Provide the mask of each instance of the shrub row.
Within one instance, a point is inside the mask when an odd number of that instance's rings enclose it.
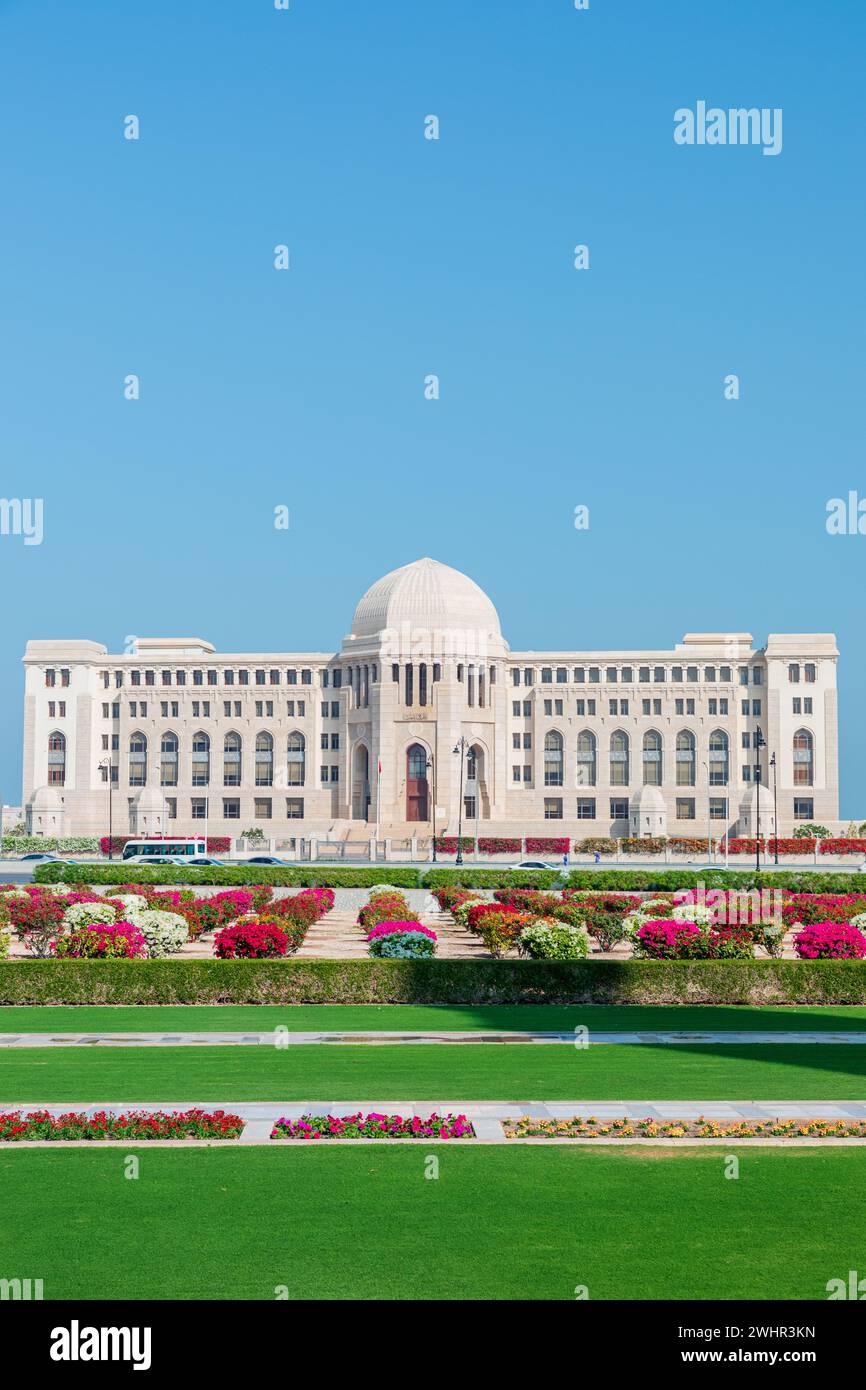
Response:
[[[35,882],[50,883],[127,884],[131,883],[233,886],[254,885],[322,887],[366,887],[383,883],[403,887],[416,887],[418,883],[418,870],[387,865],[364,867],[281,867],[247,866],[189,869],[178,866],[99,865],[73,866],[58,864],[43,864],[36,867],[34,875]]]
[[[772,870],[758,874],[753,870],[726,870],[722,868],[688,869],[649,867],[645,869],[601,870],[571,870],[565,879],[569,888],[585,890],[675,890],[681,888],[695,888],[701,883],[710,888],[775,888],[806,892],[835,892],[858,886],[858,877],[832,870],[820,872],[804,869]]]
[[[598,890],[668,890],[695,887],[701,882],[708,887],[750,888],[757,886],[813,892],[838,891],[841,885],[857,884],[857,879],[833,870],[818,872],[807,869],[769,870],[759,876],[753,870],[727,870],[719,867],[700,870],[659,866],[640,869],[574,869],[563,876],[556,870],[542,871],[466,866],[459,868],[436,868],[423,871],[391,864],[367,867],[284,867],[243,866],[192,870],[169,866],[80,865],[43,864],[34,869],[35,882],[50,883],[124,884],[128,883],[223,886],[255,885],[327,887],[367,887],[384,884],[402,888],[458,886],[476,888],[558,888],[564,882],[571,888]]]
[[[0,1005],[84,1005],[374,1003],[441,1004],[851,1004],[866,1004],[866,962],[854,960],[648,961],[404,960],[170,960],[144,961],[38,960],[0,963]]]

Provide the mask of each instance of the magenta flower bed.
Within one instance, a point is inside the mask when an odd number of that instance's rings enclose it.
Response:
[[[640,948],[644,954],[654,959],[674,959],[686,957],[690,948],[701,937],[700,929],[695,923],[668,919],[649,921],[637,931],[637,936]]]
[[[141,958],[146,955],[146,944],[144,936],[139,928],[127,922],[119,922],[112,924],[93,923],[52,941],[52,953],[59,957],[96,959]]]
[[[30,1111],[23,1115],[18,1111],[0,1114],[0,1142],[68,1140],[117,1141],[199,1138],[216,1139],[234,1139],[241,1135],[245,1122],[240,1116],[221,1110],[210,1112],[198,1109],[179,1112],[147,1111],[132,1111],[120,1113],[101,1111],[89,1116],[84,1112],[68,1112],[55,1117],[45,1110]]]
[[[316,1140],[322,1138],[389,1138],[402,1139],[425,1138],[474,1138],[474,1131],[466,1116],[449,1114],[440,1116],[435,1113],[424,1119],[419,1117],[407,1118],[397,1115],[358,1112],[350,1116],[320,1115],[306,1114],[297,1121],[282,1117],[275,1123],[270,1138]]]
[[[411,932],[425,935],[435,942],[437,938],[436,933],[431,929],[414,920],[405,920],[401,921],[388,921],[377,924],[368,931],[366,939],[370,941],[390,934]]]
[[[794,935],[793,941],[798,956],[803,959],[859,959],[866,956],[866,937],[856,928],[847,923],[829,922],[821,922],[806,926],[799,932]]]
[[[284,956],[289,950],[289,937],[283,929],[271,922],[256,923],[248,922],[226,927],[216,935],[214,942],[214,955],[225,959],[248,958],[258,959]]]

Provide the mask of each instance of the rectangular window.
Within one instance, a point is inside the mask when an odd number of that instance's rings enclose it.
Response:
[[[712,666],[705,667],[704,678],[706,682],[715,682],[716,678],[716,668]]]
[[[595,798],[577,798],[577,820],[594,820],[596,817],[596,803]]]
[[[799,683],[800,679],[800,669],[799,665],[795,663],[790,663],[788,669],[788,675],[789,683]]]
[[[676,800],[676,820],[689,820],[693,821],[695,818],[695,799],[687,797],[678,797]]]
[[[288,819],[303,819],[304,813],[304,798],[291,797],[286,799],[286,814]]]
[[[622,683],[631,683],[633,680],[633,668],[630,666],[624,666],[622,669]]]
[[[628,820],[629,810],[629,803],[627,799],[612,798],[610,801],[610,818],[615,821],[620,820]]]
[[[711,820],[723,820],[727,818],[726,798],[712,797],[709,800],[709,815]]]
[[[794,799],[794,820],[812,821],[814,814],[814,803],[812,798],[801,798],[799,797]]]
[[[513,765],[512,770],[512,781],[519,783],[521,780],[521,769],[520,765]]]
[[[650,716],[651,712],[651,701],[648,699],[643,699],[642,702],[642,710],[643,716]]]
[[[524,717],[531,717],[532,708],[531,701],[525,700],[523,703],[523,713]]]
[[[760,699],[752,699],[752,717],[761,717],[761,709],[762,703]]]
[[[743,765],[742,770],[742,781],[746,783],[751,781],[751,765]]]
[[[675,700],[675,711],[676,715],[680,716],[684,715],[685,708],[683,699],[679,698]]]
[[[587,711],[588,715],[593,716],[596,714],[596,701],[594,698],[587,701]]]
[[[254,799],[254,816],[256,820],[271,819],[272,815],[272,802],[271,798],[257,798]]]
[[[729,711],[729,702],[727,698],[720,698],[719,703],[719,714],[723,716],[727,716]]]
[[[800,697],[792,697],[792,713],[799,716],[802,712],[802,701]]]
[[[688,698],[686,701],[686,714],[693,717],[695,713],[695,702],[694,698]]]
[[[618,674],[616,667],[607,667],[607,683],[616,683]]]
[[[545,820],[562,820],[562,798],[545,797],[544,802],[544,816]]]
[[[752,670],[752,683],[755,685],[761,685],[763,682],[763,677],[762,668],[758,667],[754,667]]]
[[[240,819],[240,800],[237,798],[223,798],[223,819]]]
[[[659,699],[653,699],[653,716],[660,716],[662,712],[662,701]]]
[[[718,711],[718,702],[716,698],[710,697],[708,700],[708,711],[711,716],[717,715]]]
[[[748,717],[750,710],[750,703],[748,699],[741,701],[741,712],[743,716]]]
[[[544,700],[544,714],[547,716],[552,716],[553,710],[553,704],[552,700]]]
[[[206,819],[206,798],[201,798],[197,797],[191,799],[191,815],[192,819],[197,819],[202,820]]]
[[[521,746],[521,735],[518,731],[512,734],[512,747],[517,750],[519,750]]]
[[[525,785],[531,783],[532,777],[532,770],[531,765],[528,764],[523,766],[523,781]]]
[[[512,713],[513,717],[520,717],[521,710],[521,706],[520,701],[512,701]]]
[[[816,668],[815,664],[807,663],[804,668],[804,674],[806,683],[815,683],[816,679]]]
[[[808,715],[813,714],[813,702],[812,697],[805,697],[803,701],[803,712]]]

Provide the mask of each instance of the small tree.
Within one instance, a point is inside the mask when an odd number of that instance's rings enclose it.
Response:
[[[242,832],[242,838],[249,844],[254,846],[263,844],[265,839],[264,833],[260,827],[253,827]]]
[[[831,833],[829,829],[822,825],[809,822],[797,827],[793,832],[793,838],[812,838],[819,839],[829,838]]]

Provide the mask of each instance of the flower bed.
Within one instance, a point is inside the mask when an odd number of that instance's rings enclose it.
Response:
[[[24,1113],[17,1111],[0,1114],[0,1142],[15,1142],[41,1140],[54,1141],[60,1140],[123,1141],[185,1139],[236,1139],[243,1133],[244,1121],[239,1116],[220,1110],[209,1112],[197,1109],[182,1112],[134,1111],[118,1113],[102,1111],[89,1115],[83,1112],[69,1112],[55,1117],[43,1109]]]
[[[535,854],[567,854],[570,849],[570,839],[566,837],[527,837],[526,842],[526,853],[530,855]]]
[[[371,892],[368,902],[362,906],[358,914],[357,921],[360,926],[366,929],[388,920],[405,920],[411,918],[411,910],[403,893],[389,889]]]
[[[351,1116],[319,1115],[306,1114],[299,1121],[282,1117],[276,1122],[269,1136],[273,1139],[317,1140],[323,1138],[354,1139],[425,1139],[473,1138],[474,1131],[466,1116],[449,1114],[441,1116],[435,1113],[423,1120],[419,1117],[407,1118],[397,1115],[359,1112]]]
[[[436,933],[416,920],[381,922],[370,929],[367,936],[370,955],[376,957],[399,959],[427,959],[435,954],[437,938]]]
[[[794,935],[794,947],[799,958],[812,960],[829,959],[861,959],[866,956],[866,936],[854,926],[847,923],[829,922],[819,922],[807,926]]]
[[[859,838],[833,837],[821,839],[820,846],[820,853],[841,855],[862,854],[866,855],[866,839]]]
[[[146,942],[142,931],[131,923],[122,921],[109,925],[100,923],[74,930],[52,942],[52,954],[60,957],[83,958],[88,959],[141,958],[146,955]]]
[[[538,1119],[527,1116],[502,1122],[506,1138],[541,1138],[676,1139],[817,1138],[866,1138],[866,1120],[855,1121],[811,1119],[801,1120],[772,1118],[765,1121],[726,1121],[708,1120],[702,1117],[692,1120],[619,1117],[602,1121],[594,1116],[584,1117],[577,1115],[568,1119],[553,1120]]]
[[[279,923],[265,919],[255,918],[228,926],[218,933],[214,941],[214,955],[222,959],[246,958],[251,959],[264,959],[283,956],[290,951],[290,937]]]

